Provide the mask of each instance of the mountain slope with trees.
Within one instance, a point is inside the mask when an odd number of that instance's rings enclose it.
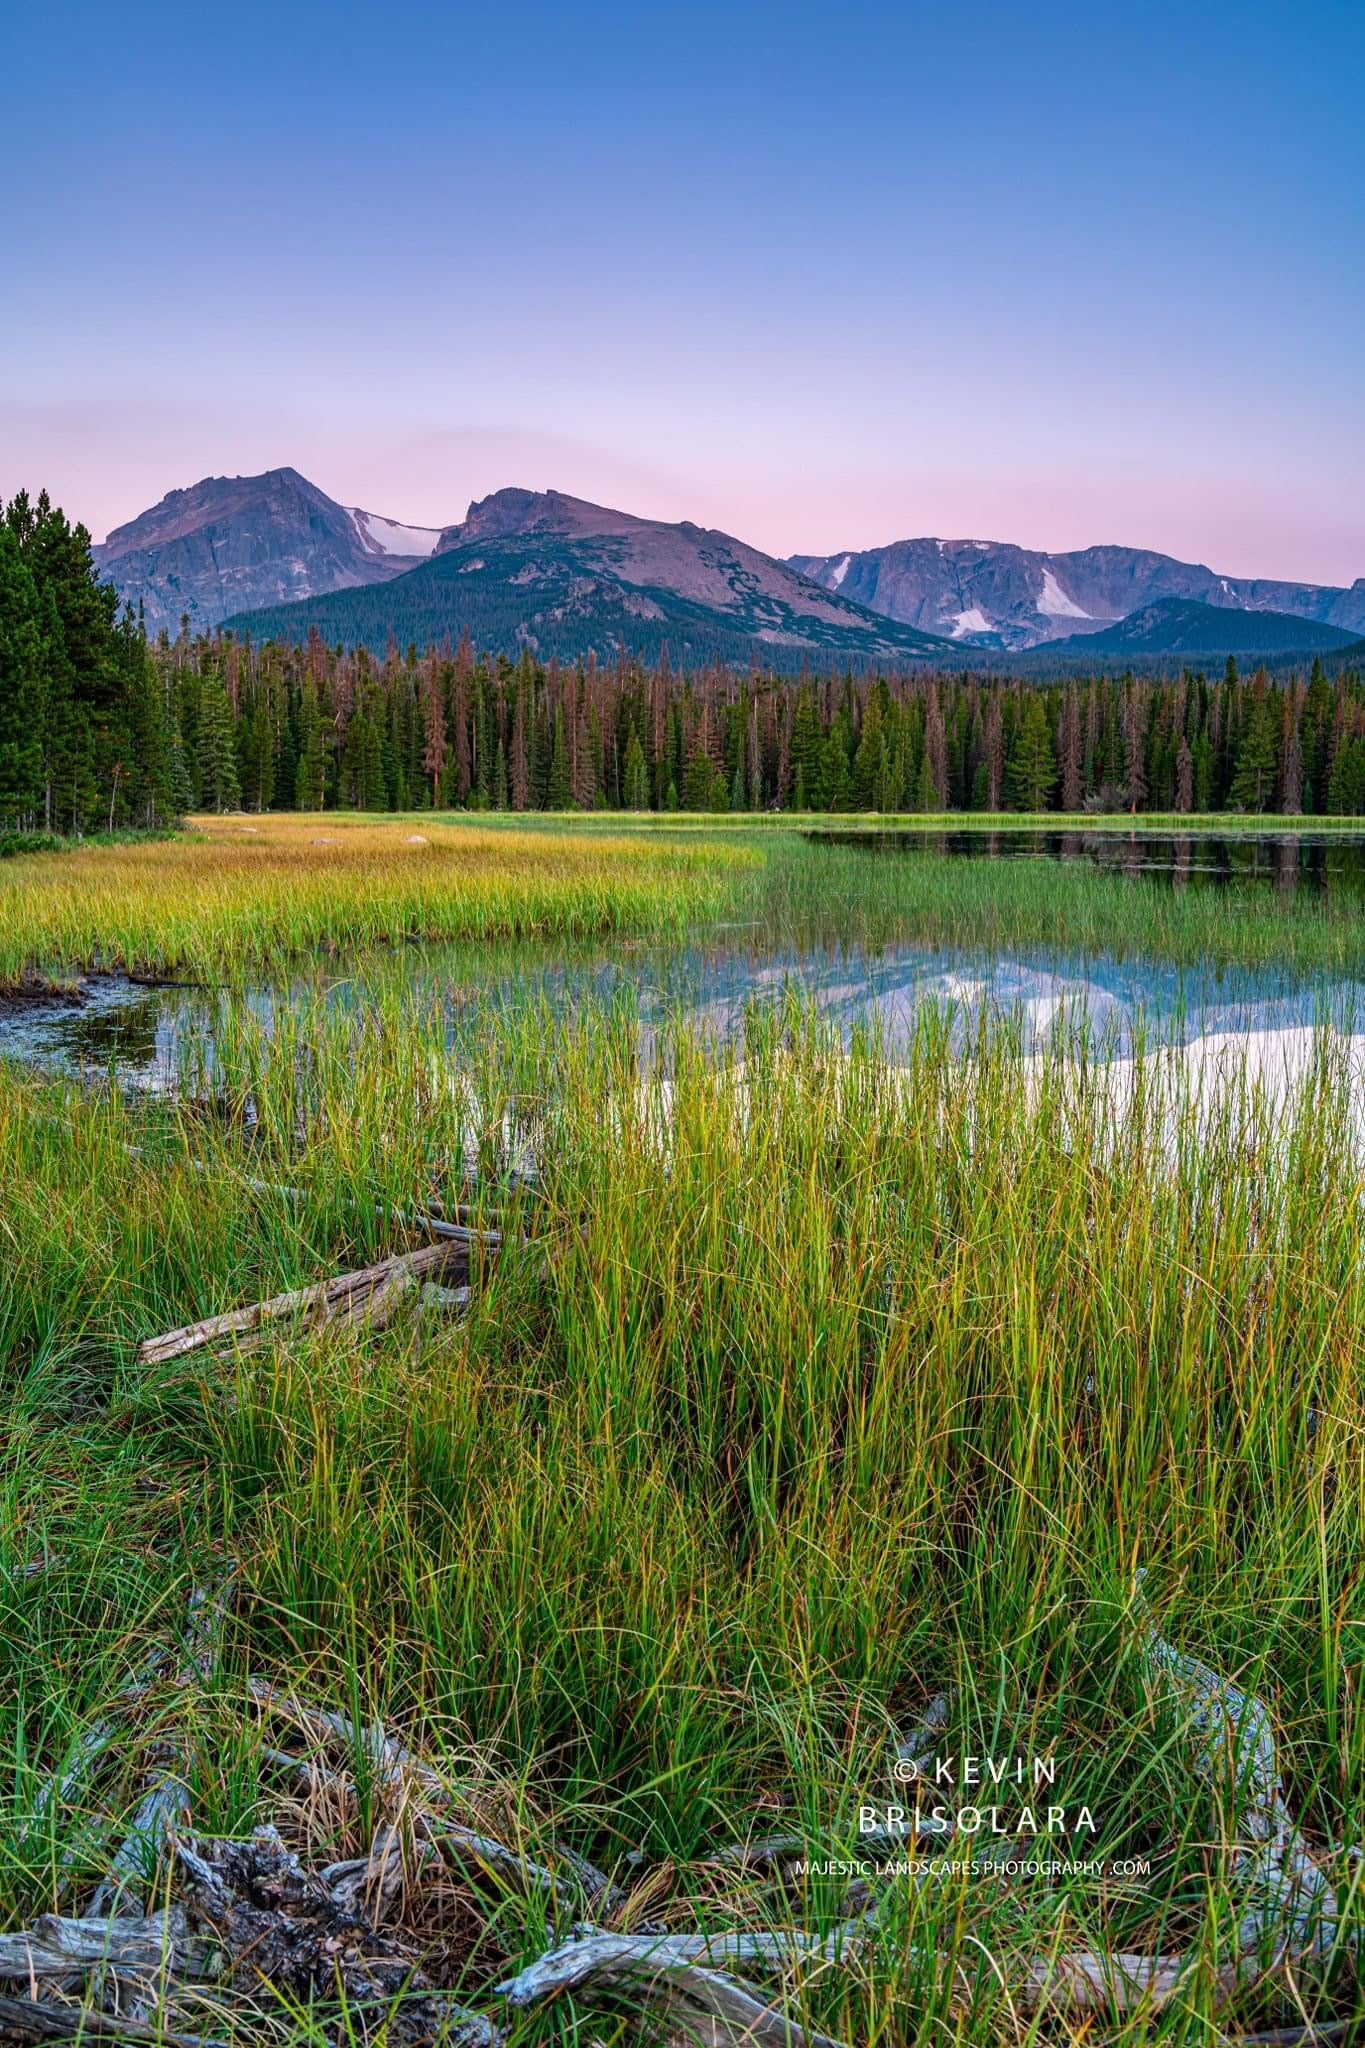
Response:
[[[1303,617],[1272,611],[1213,606],[1193,599],[1168,598],[1140,607],[1101,633],[1070,637],[1063,651],[1068,660],[1088,656],[1211,655],[1260,656],[1321,652],[1344,652],[1356,637],[1350,632]]]
[[[471,506],[467,520],[443,532],[434,557],[382,587],[355,589],[238,615],[227,624],[254,637],[301,638],[314,626],[326,641],[381,651],[391,638],[420,643],[467,630],[477,642],[513,654],[523,646],[539,657],[611,659],[621,649],[656,661],[665,645],[685,662],[799,659],[804,651],[813,661],[900,662],[949,654],[945,641],[885,619],[816,585],[729,535],[689,524],[649,521],[559,494],[508,489]]]

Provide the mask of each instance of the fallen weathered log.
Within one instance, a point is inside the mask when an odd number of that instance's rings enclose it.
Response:
[[[21,2042],[35,2042],[44,2040],[129,2042],[153,2044],[153,2048],[227,2048],[227,2044],[214,2038],[176,2033],[160,2022],[142,2021],[127,2015],[109,2014],[86,2007],[70,2007],[0,1996],[0,2039]]]
[[[153,1975],[163,1972],[184,1980],[212,1976],[218,1952],[214,1943],[189,1936],[183,1907],[173,1907],[142,1918],[41,1916],[29,1929],[0,1937],[0,1978],[27,1980],[65,1977],[107,1965],[124,1973]]]
[[[843,2048],[829,2036],[807,2031],[740,1982],[698,1963],[688,1951],[689,1938],[594,1934],[560,1946],[496,1988],[515,2009],[536,2004],[565,1991],[593,1986],[654,2008],[667,2025],[702,2041],[753,2044],[753,2048]]]
[[[389,1257],[376,1264],[270,1298],[244,1309],[226,1312],[141,1342],[138,1355],[143,1364],[160,1364],[222,1341],[258,1338],[264,1325],[301,1315],[318,1324],[345,1318],[380,1326],[403,1296],[421,1279],[437,1279],[457,1273],[466,1266],[468,1248],[464,1240],[442,1241]],[[461,1306],[468,1298],[468,1288],[456,1289]]]
[[[1335,1890],[1311,1853],[1285,1802],[1269,1708],[1208,1665],[1181,1652],[1163,1638],[1149,1620],[1144,1647],[1150,1669],[1166,1683],[1199,1739],[1195,1762],[1200,1776],[1217,1789],[1225,1784],[1240,1808],[1230,1874],[1244,1894],[1238,1946],[1244,1955],[1253,1955],[1271,1945],[1277,1954],[1325,1956],[1334,1948],[1339,1925]]]

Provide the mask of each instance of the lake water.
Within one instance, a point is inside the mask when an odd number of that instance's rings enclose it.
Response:
[[[800,944],[788,933],[723,927],[692,943],[414,945],[301,970],[292,983],[233,994],[185,987],[147,987],[117,975],[89,977],[82,1002],[0,1009],[0,1054],[70,1075],[114,1075],[127,1085],[156,1091],[172,1086],[188,1051],[211,1049],[226,1004],[245,1004],[268,1029],[280,1004],[315,999],[361,1011],[397,982],[430,1014],[453,1018],[470,1004],[510,1005],[541,999],[559,1012],[627,999],[646,1041],[674,1018],[724,1040],[740,1031],[747,1005],[801,997],[845,1041],[866,1029],[894,1059],[908,1045],[923,1005],[937,1009],[959,1047],[968,1046],[985,1016],[1010,1022],[1028,1049],[1037,1049],[1059,1026],[1085,1027],[1102,1053],[1122,1058],[1140,1041],[1185,1044],[1214,1035],[1289,1032],[1326,1022],[1348,1031],[1365,1018],[1365,979],[1170,964],[1143,955],[1075,957],[1038,948],[984,952],[904,942],[868,947],[841,938]],[[1120,873],[1169,879],[1173,886],[1258,886],[1358,893],[1365,918],[1365,834],[1203,834],[1140,832],[828,830],[807,834],[818,843],[855,846],[871,859],[916,858],[928,852],[963,859],[1086,860]]]
[[[1262,884],[1286,891],[1336,892],[1357,898],[1365,910],[1365,835],[1352,831],[1315,831],[1195,833],[1109,826],[1081,831],[1040,828],[1002,829],[815,828],[805,835],[813,843],[854,847],[870,856],[923,855],[976,860],[995,858],[1017,861],[1083,861],[1105,872],[1168,881],[1172,886]]]
[[[478,975],[472,948],[415,947],[355,961],[347,973],[302,977],[288,989],[259,989],[242,995],[181,988],[148,988],[115,976],[93,979],[82,1006],[46,1005],[0,1017],[0,1052],[64,1074],[115,1075],[127,1085],[159,1091],[171,1086],[188,1049],[210,1047],[224,1004],[245,1003],[268,1029],[280,1002],[317,998],[353,1011],[378,1002],[381,990],[402,974],[418,1002],[450,1017],[473,1002],[502,1006],[539,998],[562,1011],[629,998],[646,1041],[677,1017],[724,1041],[740,1031],[747,1005],[800,997],[847,1043],[859,1028],[874,1033],[892,1058],[907,1048],[924,1004],[939,1010],[959,1047],[970,1044],[984,1015],[1011,1023],[1028,1049],[1037,1049],[1059,1025],[1086,1027],[1106,1055],[1125,1056],[1140,1040],[1182,1043],[1214,1033],[1283,1030],[1329,1022],[1348,1030],[1356,1016],[1365,1021],[1365,980],[1299,983],[1279,974],[1189,969],[1141,958],[1070,960],[1037,952],[995,955],[941,952],[908,945],[867,952],[851,947],[787,949],[748,942],[658,950],[521,948],[514,967],[503,948],[492,949]]]

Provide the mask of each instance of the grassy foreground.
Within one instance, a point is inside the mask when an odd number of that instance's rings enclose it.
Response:
[[[277,972],[291,961],[345,949],[423,941],[608,939],[625,934],[670,941],[718,926],[749,927],[796,944],[922,944],[991,950],[1038,947],[1074,957],[1146,954],[1178,964],[1212,963],[1308,974],[1358,972],[1365,958],[1365,903],[1349,884],[1298,894],[1257,882],[1175,888],[1160,879],[1100,872],[1084,862],[965,861],[809,844],[786,824],[631,825],[626,820],[448,821],[418,814],[397,821],[330,815],[200,819],[182,838],[29,858],[0,866],[0,991],[31,977],[102,967],[230,982]]]
[[[383,1800],[357,1757],[357,1801],[343,1812],[290,1802],[244,1688],[262,1674],[399,1730],[531,1851],[567,1843],[637,1884],[637,1911],[714,1929],[753,1913],[754,1896],[705,1862],[717,1848],[780,1822],[825,1856],[857,1851],[857,1805],[886,1798],[885,1739],[939,1690],[952,1701],[942,1753],[1055,1757],[1059,1799],[1096,1823],[1072,1848],[1104,1873],[1007,1881],[968,1874],[894,1886],[871,1952],[791,1985],[792,2010],[846,2041],[1016,2040],[1031,2028],[1008,1990],[1023,1959],[1082,1947],[1189,1950],[1199,1961],[1172,2012],[1105,2028],[1106,2039],[1205,2039],[1242,1898],[1233,1877],[1240,1794],[1201,1777],[1193,1735],[1154,1689],[1130,1606],[1139,1565],[1164,1632],[1272,1702],[1293,1806],[1320,1845],[1365,1834],[1365,1737],[1357,1681],[1365,1604],[1360,1166],[1345,1146],[1349,1083],[1330,1055],[1293,1113],[1235,1093],[1210,1125],[1138,1088],[1119,1111],[1095,1066],[1024,1062],[1003,1036],[959,1064],[927,1023],[908,1069],[890,1077],[869,1045],[845,1061],[797,1009],[753,1019],[740,1059],[679,1038],[642,1073],[627,1012],[580,1019],[572,1037],[544,1012],[480,1021],[448,1056],[442,1020],[397,998],[366,1019],[319,1008],[264,1032],[245,1012],[220,1035],[221,1116],[0,1078],[1,1355],[6,1370],[3,1679],[10,1710],[0,1901],[15,1920],[70,1899],[109,1856],[168,1727],[190,1725],[189,1784],[200,1829],[237,1832],[270,1815],[339,1857],[362,1852]],[[501,1254],[460,1324],[405,1320],[378,1337],[294,1338],[238,1361],[139,1368],[136,1338],[348,1265],[404,1240],[375,1198],[455,1195],[471,1167],[528,1246]],[[221,1668],[190,1702],[168,1675],[140,1709],[142,1744],[45,1806],[40,1788],[229,1559],[238,1573]],[[1333,1974],[1271,1975],[1219,2009],[1224,2027],[1350,2004],[1341,1964]],[[556,1909],[511,1887],[492,1918],[494,1952],[514,1962],[540,1949]],[[496,1970],[487,1948],[467,1953],[458,1892],[428,1942],[475,2004]],[[794,1880],[812,1925],[841,1917],[843,1879]],[[541,1180],[508,1193],[507,1171],[535,1156]],[[231,1109],[250,1100],[257,1123],[249,1149]],[[1356,1868],[1338,1858],[1333,1875],[1353,1901]]]
[[[0,1696],[5,1702],[0,1911],[13,1926],[84,1899],[171,1753],[202,1833],[242,1833],[270,1819],[319,1862],[364,1854],[394,1798],[357,1740],[346,1799],[298,1794],[248,1683],[265,1679],[393,1731],[448,1778],[468,1819],[538,1858],[573,1849],[610,1869],[631,1895],[617,1923],[837,1925],[849,1885],[836,1870],[765,1884],[710,1860],[750,1834],[795,1831],[818,1860],[858,1854],[858,1807],[897,1799],[886,1742],[947,1694],[939,1754],[1053,1759],[1057,1801],[1094,1824],[1046,1845],[1088,1868],[1002,1877],[961,1867],[888,1883],[875,1937],[854,1959],[781,1979],[792,2015],[850,2044],[1058,2039],[1018,1993],[1031,1962],[1081,1950],[1188,1955],[1179,1997],[1159,2014],[1095,2015],[1094,2039],[1186,2043],[1355,2011],[1360,1865],[1339,1848],[1365,1839],[1365,1438],[1358,1081],[1326,1038],[1310,1085],[1289,1101],[1234,1086],[1211,1112],[1157,1065],[1119,1096],[1074,1043],[1032,1061],[997,1027],[963,1061],[927,1016],[905,1067],[831,1043],[797,1001],[754,1012],[729,1051],[666,1031],[643,1063],[630,1002],[559,1018],[541,1001],[447,1009],[394,980],[367,1010],[308,1000],[271,1018],[228,996],[215,1029],[211,1101],[196,1073],[181,1100],[137,1101],[0,1068]],[[906,928],[1000,940],[1032,919],[1059,941],[1112,932],[1123,908],[1176,955],[1217,938],[1205,901],[1082,871],[874,862],[857,853],[776,845],[763,865],[603,840],[426,827],[428,848],[327,819],[336,847],[304,848],[302,823],[63,860],[43,891],[10,895],[9,960],[61,969],[73,931],[230,979],[298,944],[407,934],[415,917],[464,932],[682,926],[742,907],[784,929],[876,938]],[[1202,1768],[1199,1731],[1154,1680],[1132,1591],[1137,1570],[1162,1633],[1269,1703],[1289,1802],[1337,1887],[1343,1920],[1330,1957],[1218,1990],[1247,1901],[1236,1849],[1251,1827],[1250,1788]],[[261,1351],[143,1366],[135,1347],[152,1333],[356,1266],[411,1241],[393,1209],[469,1195],[509,1236],[458,1322],[411,1310],[382,1332],[278,1333]],[[486,2008],[492,1983],[592,1909],[507,1882],[496,1895],[455,1880],[407,1928],[434,1977]],[[1305,966],[1358,943],[1328,907],[1210,896],[1238,946],[1277,945]],[[177,1654],[193,1589],[228,1583],[222,1657],[206,1680],[185,1683]],[[513,2042],[622,2038],[592,1999],[513,2021]],[[322,2041],[322,2021],[262,1995],[247,2040]],[[81,1771],[81,1744],[121,1710],[132,1735]],[[1012,1789],[995,1850],[1032,1851]],[[132,1710],[119,1697],[156,1648],[172,1653]],[[964,1826],[946,1857],[965,1866],[984,1844]],[[224,2037],[210,2004],[193,2030]]]

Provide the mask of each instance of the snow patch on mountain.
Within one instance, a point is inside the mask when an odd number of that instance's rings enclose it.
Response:
[[[851,561],[851,555],[846,552],[830,573],[829,587],[837,589],[841,586],[847,574]]]
[[[1050,618],[1067,618],[1088,619],[1094,616],[1075,603],[1061,588],[1052,569],[1044,569],[1043,574],[1043,588],[1036,607],[1039,612]]]
[[[973,634],[988,634],[995,630],[993,622],[984,616],[979,607],[974,606],[958,613],[952,628],[952,637],[957,640]]]
[[[351,506],[348,511],[363,544],[381,554],[409,558],[427,558],[434,553],[442,529],[429,529],[410,526]]]

